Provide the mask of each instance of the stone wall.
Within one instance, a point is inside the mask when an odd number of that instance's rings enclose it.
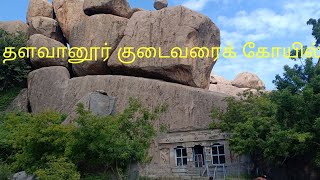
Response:
[[[151,162],[145,165],[140,165],[140,174],[144,176],[155,177],[161,177],[165,175],[169,177],[179,177],[184,178],[209,176],[222,177],[237,177],[247,173],[247,169],[249,166],[249,159],[243,156],[238,156],[231,152],[227,139],[231,135],[223,133],[219,130],[200,130],[198,131],[179,132],[171,133],[164,133],[158,136],[153,145],[150,151],[152,158]],[[217,164],[214,165],[212,159],[212,153],[211,149],[213,144],[218,144],[223,145],[224,151],[225,163]],[[187,165],[178,166],[176,160],[176,147],[182,147],[186,148],[187,154]],[[201,146],[204,150],[203,154],[205,163],[201,166],[197,167],[194,156],[195,150],[194,151],[195,146]],[[208,166],[209,172],[205,171]]]

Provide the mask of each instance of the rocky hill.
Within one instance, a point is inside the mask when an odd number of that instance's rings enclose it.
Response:
[[[89,48],[95,46],[104,46],[106,41],[111,48],[110,58],[106,60],[86,61],[80,64],[70,64],[67,57],[50,59],[36,55],[30,59],[34,70],[28,76],[28,90],[21,91],[20,100],[15,101],[10,107],[11,110],[16,105],[19,109],[27,110],[27,101],[32,112],[39,112],[47,109],[51,109],[70,114],[73,112],[73,108],[81,98],[92,92],[100,90],[115,98],[114,112],[122,111],[130,97],[137,97],[148,106],[153,107],[160,103],[167,103],[171,109],[160,120],[168,125],[172,131],[177,131],[206,128],[212,119],[208,116],[212,107],[217,106],[224,109],[226,104],[223,99],[228,96],[234,96],[247,90],[254,92],[265,89],[264,83],[255,75],[248,73],[239,74],[234,81],[230,82],[225,80],[221,77],[210,74],[215,62],[208,58],[196,59],[189,58],[161,59],[157,56],[153,60],[141,58],[130,64],[122,64],[118,59],[117,52],[120,47],[162,47],[162,52],[169,52],[172,47],[220,47],[220,32],[218,27],[206,16],[181,6],[169,7],[166,1],[155,1],[154,5],[157,10],[153,11],[148,11],[138,8],[131,8],[126,0],[117,1],[113,0],[53,0],[52,4],[45,0],[30,0],[27,16],[27,25],[20,21],[0,23],[0,28],[12,32],[22,31],[29,34],[28,47],[47,47],[52,54],[52,48],[65,47],[82,47]]]

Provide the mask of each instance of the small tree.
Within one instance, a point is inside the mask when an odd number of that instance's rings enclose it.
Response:
[[[155,131],[151,121],[158,117],[159,114],[166,110],[166,106],[160,106],[153,111],[143,108],[139,102],[134,99],[130,99],[129,107],[125,109],[123,113],[116,116],[98,117],[84,111],[81,105],[78,108],[78,112],[81,117],[77,120],[78,128],[73,133],[73,141],[68,142],[67,156],[77,164],[79,164],[82,172],[90,173],[98,171],[102,168],[106,170],[109,169],[118,175],[119,180],[132,162],[142,162],[146,160],[150,144],[155,134]]]
[[[27,59],[22,59],[18,58],[14,61],[10,61],[5,63],[4,65],[3,61],[4,59],[3,54],[6,46],[7,47],[14,47],[16,48],[16,52],[17,54],[19,48],[24,47],[26,46],[27,42],[27,35],[23,33],[22,32],[17,34],[15,33],[9,33],[5,31],[0,29],[0,52],[1,56],[0,63],[0,91],[8,89],[12,87],[25,87],[26,85],[26,79],[27,75],[30,70],[30,66],[27,63]]]
[[[312,34],[316,40],[315,46],[318,47],[320,43],[320,17],[318,20],[314,19],[312,19],[312,18],[308,20],[307,25],[312,25]],[[317,65],[319,68],[320,64],[320,60],[319,58]]]
[[[289,161],[298,162],[298,158],[313,162],[315,166],[320,167],[319,151],[320,149],[320,89],[320,73],[316,70],[315,66],[309,58],[304,65],[300,66],[296,65],[292,68],[286,66],[283,77],[277,76],[274,82],[277,86],[277,90],[266,94],[252,95],[254,94],[245,94],[241,100],[237,100],[233,98],[227,99],[228,105],[226,112],[218,109],[214,108],[212,112],[212,118],[221,120],[220,123],[214,122],[211,127],[219,128],[233,134],[230,140],[230,145],[233,151],[239,154],[249,154],[254,162],[255,167],[259,167],[268,171],[268,167],[278,166],[285,167]],[[299,164],[304,165],[300,161]]]

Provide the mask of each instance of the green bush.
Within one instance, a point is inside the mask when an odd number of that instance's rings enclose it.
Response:
[[[0,161],[0,179],[3,180],[9,179],[12,175],[13,174],[8,164],[4,163]]]
[[[66,180],[78,180],[80,179],[80,175],[78,171],[77,172],[77,167],[71,162],[67,162],[67,159],[63,158],[58,158],[60,159],[53,159],[46,164],[47,167],[46,168],[37,170],[35,173],[38,178],[42,180]]]
[[[152,124],[152,120],[158,117],[158,114],[166,110],[166,106],[160,106],[153,111],[143,108],[137,100],[131,98],[129,107],[124,110],[124,112],[116,116],[97,117],[83,110],[81,104],[78,109],[80,116],[78,120],[77,119],[78,126],[73,133],[73,141],[69,141],[67,152],[67,156],[71,158],[75,163],[80,164],[81,172],[90,169],[89,173],[93,173],[103,167],[117,173],[118,178],[122,177],[131,162],[141,162],[146,160],[149,147],[152,139],[155,134],[155,131]]]
[[[128,107],[122,113],[115,116],[97,117],[84,110],[83,105],[79,105],[78,111],[79,117],[74,124],[64,125],[61,124],[66,117],[54,112],[45,112],[37,114],[19,113],[7,113],[0,116],[0,142],[1,148],[0,159],[9,164],[10,168],[14,171],[24,170],[29,174],[35,174],[42,179],[79,179],[80,174],[87,178],[91,178],[97,175],[101,177],[107,174],[104,172],[112,172],[116,175],[118,179],[123,179],[128,169],[127,165],[133,162],[142,162],[146,160],[149,147],[155,132],[152,124],[152,120],[158,117],[158,114],[164,111],[165,107],[161,106],[153,111],[143,108],[137,100],[131,99]]]
[[[60,114],[52,112],[46,112],[38,114],[16,113],[4,114],[3,131],[6,132],[6,140],[7,146],[14,150],[12,154],[7,160],[15,171],[16,170],[22,169],[26,171],[30,174],[36,171],[36,170],[44,168],[49,161],[51,161],[52,157],[63,157],[64,152],[67,143],[71,138],[70,134],[75,127],[74,125],[65,126],[61,125],[64,119]]]
[[[19,93],[20,93],[21,89],[20,87],[16,87],[8,89],[1,91],[0,92],[0,112],[3,111],[7,110],[6,109],[10,104],[16,97]]]
[[[0,69],[0,91],[14,87],[26,87],[26,79],[27,75],[30,70],[30,66],[26,63],[27,59],[22,59],[18,58],[14,61],[9,61],[4,64],[3,61],[4,59],[3,54],[6,46],[7,47],[15,47],[17,52],[20,47],[25,47],[27,43],[27,35],[23,33],[15,34],[17,33],[10,34],[3,30],[0,30],[0,52],[1,56]]]
[[[85,180],[106,180],[113,179],[111,174],[107,173],[101,173],[97,174],[92,174],[86,175],[82,178],[80,179]]]

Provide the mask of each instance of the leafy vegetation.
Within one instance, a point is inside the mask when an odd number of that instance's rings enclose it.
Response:
[[[233,133],[230,141],[230,145],[233,151],[239,154],[249,154],[254,163],[255,167],[259,167],[267,172],[270,167],[275,166],[286,167],[292,164],[298,164],[302,166],[311,163],[313,167],[320,167],[320,83],[320,70],[319,65],[315,65],[311,59],[307,59],[304,64],[295,66],[291,68],[288,66],[283,67],[285,71],[282,77],[277,75],[274,81],[277,90],[269,93],[254,95],[251,93],[244,94],[239,101],[234,98],[227,98],[228,106],[226,112],[216,108],[212,109],[212,118],[222,120],[219,122],[212,122],[211,128],[220,128],[224,131]]]
[[[27,63],[27,59],[21,59],[17,57],[16,61],[12,61],[6,62],[4,65],[3,61],[4,59],[3,54],[5,50],[6,47],[16,47],[15,52],[18,52],[18,48],[25,47],[27,43],[27,35],[23,33],[12,33],[12,34],[0,29],[0,52],[1,56],[0,63],[0,91],[8,89],[14,87],[26,87],[26,79],[27,75],[30,70],[30,66]]]
[[[0,112],[3,111],[7,110],[6,109],[10,104],[16,97],[19,93],[20,93],[21,89],[20,87],[15,87],[2,91],[0,91]]]
[[[239,154],[249,154],[254,164],[254,169],[258,167],[266,172],[272,167],[276,166],[281,167],[297,166],[299,171],[307,166],[312,168],[320,169],[320,68],[319,60],[314,63],[312,58],[310,58],[300,65],[294,65],[293,67],[285,66],[283,76],[277,75],[273,82],[276,86],[277,90],[269,93],[255,95],[248,93],[244,94],[239,101],[233,98],[227,98],[228,107],[225,112],[213,107],[211,115],[213,119],[220,119],[220,122],[213,121],[210,128],[220,128],[224,131],[233,133],[229,143],[233,151]],[[313,26],[312,30],[312,34],[317,40],[315,46],[318,47],[320,40],[320,20],[311,19],[306,23]]]
[[[10,177],[12,176],[12,172],[9,166],[9,165],[6,164],[0,161],[0,179],[2,180],[6,180]]]
[[[38,169],[35,173],[41,180],[51,180],[55,179],[57,180],[62,179],[75,180],[80,179],[80,174],[77,170],[77,169],[76,165],[71,162],[67,162],[69,161],[65,158],[60,158],[56,159],[53,159],[49,161],[49,162],[45,164],[45,168],[42,169]]]
[[[320,41],[320,17],[318,20],[314,19],[311,18],[307,23],[307,25],[312,25],[312,34],[316,40],[315,45],[317,47],[319,47]],[[317,65],[319,66],[320,64],[320,59],[319,57]]]
[[[157,118],[159,114],[165,110],[164,106],[160,106],[152,111],[145,108],[135,99],[131,99],[129,105],[122,113],[115,116],[98,117],[93,115],[89,112],[84,110],[83,105],[79,104],[78,111],[79,116],[73,124],[63,125],[61,124],[66,117],[54,112],[46,112],[38,114],[16,113],[3,114],[0,118],[0,158],[2,162],[8,165],[12,171],[25,170],[29,173],[34,173],[41,179],[81,179],[80,178],[90,179],[98,174],[102,177],[106,177],[108,173],[114,174],[120,179],[124,178],[129,165],[133,162],[143,162],[147,157],[147,153],[152,139],[155,133],[152,123],[153,119]]]

